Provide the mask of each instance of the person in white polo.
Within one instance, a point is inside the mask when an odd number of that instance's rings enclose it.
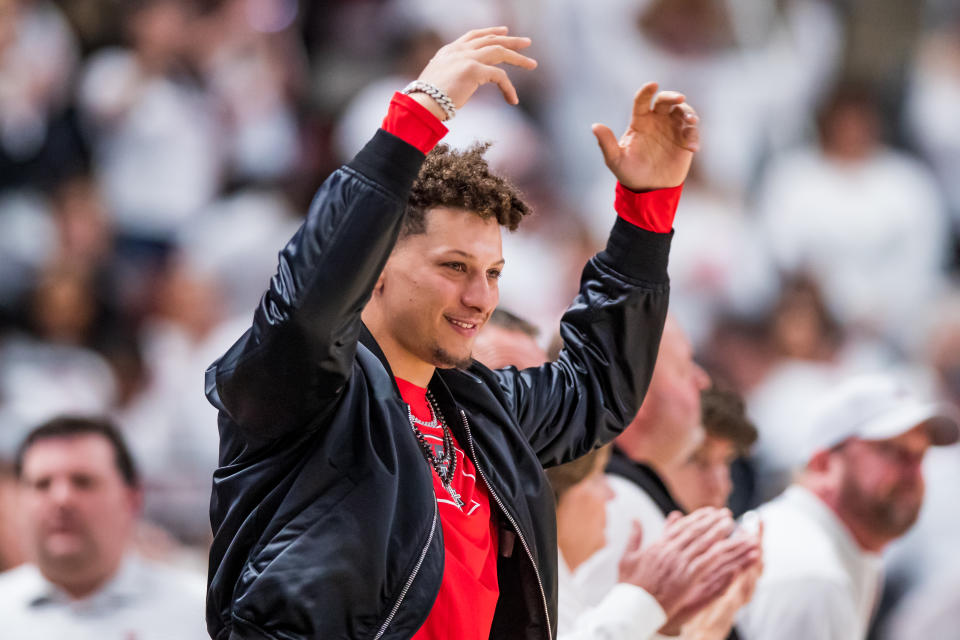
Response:
[[[796,482],[779,497],[759,509],[765,528],[763,546],[765,569],[751,603],[741,611],[737,627],[745,640],[864,640],[883,584],[880,553],[888,543],[904,534],[916,521],[923,501],[924,485],[921,466],[928,447],[956,443],[960,434],[957,421],[947,407],[922,400],[894,377],[875,375],[850,379],[824,398],[812,425],[806,465]]]

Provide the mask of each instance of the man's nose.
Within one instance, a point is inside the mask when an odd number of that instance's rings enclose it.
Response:
[[[709,375],[706,370],[699,365],[694,363],[696,383],[699,390],[705,390],[710,386],[711,380]]]
[[[497,306],[499,295],[497,280],[487,277],[486,273],[480,273],[470,278],[467,282],[461,297],[462,303],[466,306],[478,310],[485,314],[491,312]]]
[[[73,499],[74,495],[74,489],[71,483],[66,480],[59,480],[51,483],[48,493],[49,499],[57,505],[62,505],[70,503]]]

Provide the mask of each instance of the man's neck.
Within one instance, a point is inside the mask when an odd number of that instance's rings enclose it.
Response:
[[[861,550],[872,553],[880,553],[892,541],[888,536],[878,535],[869,528],[861,523],[854,517],[850,516],[840,504],[835,492],[808,480],[799,482],[824,503],[844,526]]]
[[[61,589],[73,600],[82,600],[91,596],[101,589],[115,576],[119,565],[109,572],[78,576],[72,571],[65,571],[63,576],[55,575],[50,568],[38,567],[47,580]]]
[[[402,379],[421,387],[426,388],[433,376],[436,366],[417,357],[398,343],[382,323],[380,314],[375,312],[369,306],[363,312],[362,319],[382,352],[394,376]]]

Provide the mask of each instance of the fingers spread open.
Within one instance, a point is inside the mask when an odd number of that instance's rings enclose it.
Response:
[[[508,33],[509,29],[505,26],[497,26],[493,27],[482,28],[469,31],[453,42],[462,43],[466,42],[489,35],[504,35]]]
[[[493,45],[500,45],[515,50],[527,48],[533,43],[530,37],[511,36],[496,34],[488,34],[488,35],[469,41],[469,45],[476,48],[480,48]]]

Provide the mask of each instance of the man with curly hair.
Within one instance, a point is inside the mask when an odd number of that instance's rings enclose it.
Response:
[[[531,70],[537,63],[519,52],[531,43],[499,27],[473,31],[439,50],[415,83],[394,96],[381,129],[352,161],[331,175],[320,189],[304,225],[281,252],[278,269],[255,314],[252,327],[207,372],[207,397],[220,410],[221,464],[214,477],[211,516],[215,537],[211,551],[207,615],[209,632],[216,638],[552,638],[556,630],[556,538],[553,497],[542,468],[575,459],[614,437],[634,414],[648,384],[667,305],[666,260],[674,209],[697,142],[697,117],[681,96],[649,84],[638,93],[630,127],[619,143],[607,127],[594,125],[607,164],[620,180],[617,220],[608,247],[585,267],[582,290],[563,320],[564,349],[556,362],[528,370],[490,370],[470,359],[473,340],[498,303],[497,281],[504,266],[499,227],[515,228],[528,209],[513,186],[488,172],[481,147],[459,152],[435,146],[446,131],[444,124],[483,84],[496,83],[510,104],[518,100],[503,63]],[[652,578],[647,586],[669,612],[680,609],[685,590],[672,571]],[[725,521],[719,515],[690,524],[691,534],[724,533]]]

